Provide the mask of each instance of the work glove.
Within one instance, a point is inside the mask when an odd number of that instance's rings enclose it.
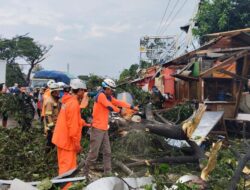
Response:
[[[139,107],[137,106],[131,106],[131,109],[137,112],[139,111]]]
[[[90,123],[86,123],[85,126],[88,127],[92,127],[92,124]]]
[[[44,133],[46,137],[48,135],[48,131],[51,129],[49,127],[45,126],[44,129]]]

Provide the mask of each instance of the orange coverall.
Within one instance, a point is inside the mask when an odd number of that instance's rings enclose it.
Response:
[[[81,149],[81,144],[80,146],[82,127],[87,123],[81,118],[80,111],[79,102],[75,96],[68,96],[64,98],[64,103],[61,108],[54,131],[52,139],[52,142],[56,145],[57,149],[58,161],[59,171],[59,175],[64,173],[77,167],[77,152]],[[63,189],[67,189],[72,183],[68,183]]]
[[[66,92],[65,91],[63,97],[62,95],[61,103],[64,104],[65,104],[70,97],[72,97],[72,95],[70,93]]]

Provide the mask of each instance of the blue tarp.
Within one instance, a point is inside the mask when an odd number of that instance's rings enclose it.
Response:
[[[67,84],[70,84],[70,80],[76,77],[70,76],[72,75],[67,75],[66,73],[58,71],[44,70],[40,71],[39,71],[35,73],[33,78],[48,79],[53,79],[57,82],[63,82]]]

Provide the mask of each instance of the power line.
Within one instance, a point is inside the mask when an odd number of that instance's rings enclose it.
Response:
[[[180,7],[170,22],[167,24],[166,29],[167,30],[170,25],[175,19],[178,14],[184,6],[186,4],[187,0],[184,1],[184,2]],[[164,34],[166,32],[165,30]]]
[[[167,12],[168,8],[170,4],[171,0],[169,0],[167,6],[166,7],[163,15],[160,23],[158,28],[156,32],[156,35],[160,33],[159,32],[161,28],[162,24]]]
[[[182,45],[184,50],[185,49],[187,48],[184,46],[183,46],[185,43],[186,36],[185,36],[182,35],[186,32],[182,31],[178,36],[177,34],[177,39],[175,44],[174,42],[170,48],[171,50],[175,45],[176,47],[176,52],[174,53],[174,57],[176,56],[178,52],[182,49]],[[168,54],[169,54],[169,52],[165,52],[160,56],[160,60],[165,59]],[[183,39],[181,39],[182,37],[183,36]],[[167,60],[163,60],[165,61]]]
[[[165,22],[162,28],[163,30],[160,30],[159,33],[160,34],[165,31],[164,30],[164,29],[163,29],[165,25],[167,24],[175,9],[179,1],[180,0],[177,0],[173,7],[173,8],[169,15],[165,21]]]

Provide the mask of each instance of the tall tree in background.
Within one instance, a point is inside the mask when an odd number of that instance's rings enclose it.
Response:
[[[17,83],[21,85],[22,87],[22,85],[26,85],[25,78],[25,77],[20,68],[19,65],[14,63],[15,64],[7,64],[6,71],[6,85],[9,87],[13,86],[15,82],[16,83]]]
[[[0,59],[6,60],[8,65],[9,64],[17,64],[17,59],[21,59],[25,61],[29,66],[28,72],[26,76],[26,80],[28,84],[30,80],[30,76],[34,68],[42,69],[38,66],[37,65],[46,59],[46,56],[49,51],[52,47],[53,46],[48,46],[42,45],[34,40],[33,38],[26,36],[28,35],[24,35],[22,36],[18,36],[11,39],[6,39],[4,38],[0,39]]]
[[[17,46],[18,38],[20,37],[15,37],[11,39],[0,39],[0,59],[5,60],[6,60],[7,64],[12,64],[16,63],[16,59],[20,56],[20,51],[18,49],[18,44]]]
[[[41,64],[38,64],[33,68],[32,73],[36,73],[36,72],[44,70],[44,69]]]
[[[18,47],[20,51],[21,56],[29,65],[28,74],[27,72],[26,81],[29,82],[30,80],[30,76],[32,72],[33,69],[40,63],[46,59],[46,56],[49,51],[52,47],[53,46],[46,46],[34,41],[34,39],[30,37],[20,37],[18,43]]]
[[[205,39],[203,36],[210,33],[220,32],[232,30],[245,28],[250,27],[250,0],[202,0],[200,4],[199,10],[197,15],[195,19],[197,28],[193,29],[193,34],[200,38],[200,42],[203,43]]]

